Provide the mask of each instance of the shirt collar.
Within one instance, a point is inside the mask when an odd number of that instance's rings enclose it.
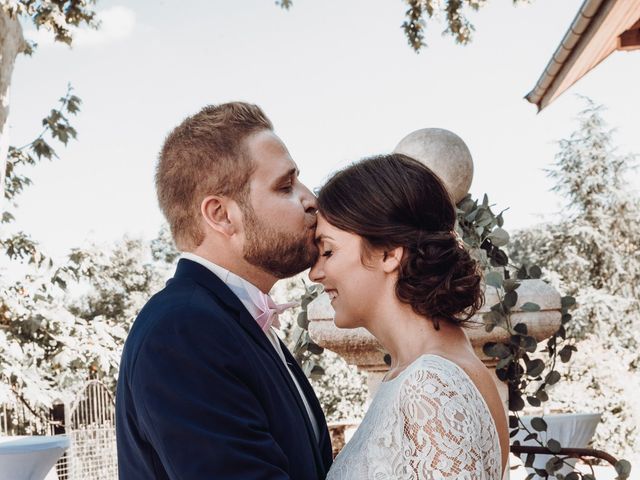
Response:
[[[255,320],[262,312],[256,305],[256,300],[262,293],[258,288],[246,280],[230,271],[198,255],[191,252],[183,252],[180,257],[197,263],[208,269],[224,282],[229,288],[238,298],[249,312]]]

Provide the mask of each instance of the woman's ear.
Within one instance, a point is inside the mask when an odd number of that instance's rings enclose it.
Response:
[[[236,214],[237,206],[236,202],[227,197],[216,195],[212,195],[204,198],[201,204],[201,213],[204,220],[212,229],[226,236],[231,236],[238,230],[237,225],[238,219]]]
[[[392,273],[400,268],[402,258],[404,251],[404,247],[396,247],[396,248],[385,251],[383,255],[382,268],[385,273]]]

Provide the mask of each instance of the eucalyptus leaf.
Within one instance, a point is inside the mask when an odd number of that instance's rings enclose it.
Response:
[[[547,431],[547,424],[545,420],[541,417],[534,417],[531,421],[531,427],[535,430],[539,432]]]
[[[545,402],[549,400],[549,399],[548,395],[544,389],[539,389],[535,394],[536,397],[542,401],[540,402]]]
[[[307,329],[308,328],[309,322],[306,311],[303,311],[298,314],[297,319],[297,323],[299,327],[303,329]]]
[[[618,474],[619,475],[628,476],[630,473],[632,468],[630,462],[626,460],[622,459],[615,464],[615,469]]]
[[[505,279],[503,283],[503,287],[507,292],[515,290],[522,284],[518,281],[514,279]]]
[[[563,465],[563,460],[558,457],[554,456],[547,461],[545,465],[545,469],[548,473],[552,473],[556,472],[561,469]]]
[[[504,297],[504,302],[507,307],[510,308],[514,307],[516,304],[518,299],[518,295],[516,291],[512,289],[512,291],[507,292]]]
[[[509,403],[509,410],[514,411],[520,411],[524,409],[525,405],[525,403],[521,396],[522,395],[515,394],[510,392],[508,401]]]
[[[529,453],[526,458],[525,465],[525,467],[530,468],[533,466],[533,463],[535,459],[535,455],[533,453]]]
[[[489,235],[488,237],[491,241],[494,246],[501,247],[507,245],[509,242],[509,235],[507,231],[500,227],[496,227]]]
[[[528,333],[528,329],[526,324],[524,323],[519,323],[514,326],[515,333],[516,332],[523,335],[527,335]]]
[[[485,275],[485,283],[489,286],[490,286],[494,287],[498,289],[502,288],[503,277],[502,274],[496,271],[491,271]]]
[[[533,396],[527,396],[526,399],[529,404],[534,407],[538,407],[541,405],[541,401],[537,398]]]
[[[558,382],[561,378],[561,376],[559,372],[554,370],[548,373],[545,380],[549,385],[553,385]]]
[[[535,266],[530,267],[528,271],[528,274],[534,279],[538,279],[542,276],[542,272],[540,268],[538,266],[534,265]]]
[[[549,439],[547,442],[547,447],[551,452],[555,454],[559,453],[561,449],[561,445],[557,440],[553,439]]]
[[[562,308],[568,308],[574,305],[575,305],[576,301],[574,297],[569,296],[565,296],[561,298],[561,304]]]
[[[544,371],[545,365],[544,361],[540,359],[536,359],[532,361],[527,365],[527,374],[533,377],[537,377],[538,376]]]
[[[540,306],[538,304],[531,302],[527,302],[522,305],[521,309],[526,312],[536,312],[540,310]]]

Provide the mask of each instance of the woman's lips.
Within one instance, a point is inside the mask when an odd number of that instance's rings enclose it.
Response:
[[[329,297],[332,303],[338,296],[338,293],[336,289],[325,289],[325,291]]]

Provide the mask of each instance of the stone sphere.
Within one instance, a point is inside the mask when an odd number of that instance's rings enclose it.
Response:
[[[430,168],[444,183],[455,203],[459,202],[468,194],[473,178],[473,161],[470,151],[462,139],[451,131],[437,128],[425,128],[413,132],[403,138],[395,148],[393,153],[400,153],[411,157],[421,162]]]

